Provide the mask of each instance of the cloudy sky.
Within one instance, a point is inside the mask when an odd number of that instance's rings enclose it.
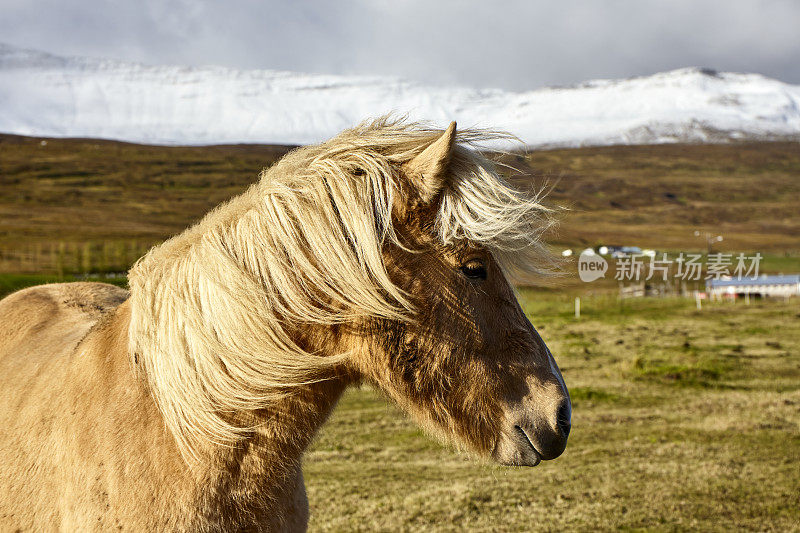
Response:
[[[267,0],[0,0],[0,42],[67,55],[107,56],[156,64],[214,64],[244,68],[263,68],[338,74],[385,74],[434,83],[525,90],[547,85],[570,84],[594,78],[612,78],[642,75],[687,66],[702,66],[723,70],[758,73],[800,84],[800,0],[548,0],[344,0],[273,1]]]

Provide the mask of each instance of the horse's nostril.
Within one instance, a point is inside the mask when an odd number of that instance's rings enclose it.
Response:
[[[571,426],[571,407],[568,401],[564,400],[562,403],[558,411],[557,416],[557,426],[564,438],[567,438],[570,432]]]

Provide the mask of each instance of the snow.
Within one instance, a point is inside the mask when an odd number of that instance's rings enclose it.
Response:
[[[746,139],[777,139],[800,140],[800,87],[754,74],[720,73],[694,67],[626,80],[597,80],[570,87],[543,88],[526,92],[434,86],[393,78],[366,76],[335,76],[264,70],[243,71],[219,67],[150,66],[114,60],[59,56],[0,44],[0,131],[30,136],[91,137],[160,144],[266,143],[301,144],[321,141],[363,120],[393,112],[442,125],[456,119],[460,125],[499,129],[515,134],[528,146],[570,146],[680,142],[721,142]]]

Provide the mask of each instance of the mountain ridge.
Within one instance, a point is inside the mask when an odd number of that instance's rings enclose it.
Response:
[[[227,143],[303,144],[321,141],[365,119],[393,112],[443,125],[454,119],[462,126],[498,128],[516,135],[526,146],[545,148],[681,142],[726,142],[746,140],[800,141],[800,87],[755,74],[718,72],[707,68],[690,67],[635,78],[591,80],[566,87],[547,87],[524,92],[429,85],[393,77],[308,74],[269,70],[243,70],[214,66],[154,66],[113,59],[62,56],[0,43],[0,131],[11,134],[59,137],[95,137],[143,143],[199,145]]]

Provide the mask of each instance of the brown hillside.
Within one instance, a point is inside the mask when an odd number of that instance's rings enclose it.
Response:
[[[521,171],[515,178],[523,183],[550,184],[549,202],[571,208],[553,240],[567,245],[618,244],[634,244],[661,249],[704,248],[703,240],[693,236],[696,230],[725,236],[720,250],[761,250],[780,252],[800,250],[800,143],[764,143],[725,145],[673,145],[600,147],[532,152],[526,156],[508,157],[507,161]]]
[[[519,184],[549,187],[548,203],[570,208],[551,240],[558,245],[633,244],[661,249],[702,249],[705,243],[693,235],[695,229],[725,235],[721,250],[758,250],[779,253],[800,251],[800,143],[749,143],[732,145],[686,145],[626,146],[535,151],[526,155],[505,156],[505,161],[519,170],[512,175]],[[54,260],[59,253],[78,263],[91,260],[96,268],[101,255],[112,269],[115,257],[126,263],[148,246],[184,229],[213,206],[240,192],[256,179],[259,170],[272,164],[291,147],[262,145],[234,145],[199,147],[150,146],[89,139],[48,139],[0,135],[0,270],[36,270],[36,266],[21,269],[2,262],[20,251]]]

